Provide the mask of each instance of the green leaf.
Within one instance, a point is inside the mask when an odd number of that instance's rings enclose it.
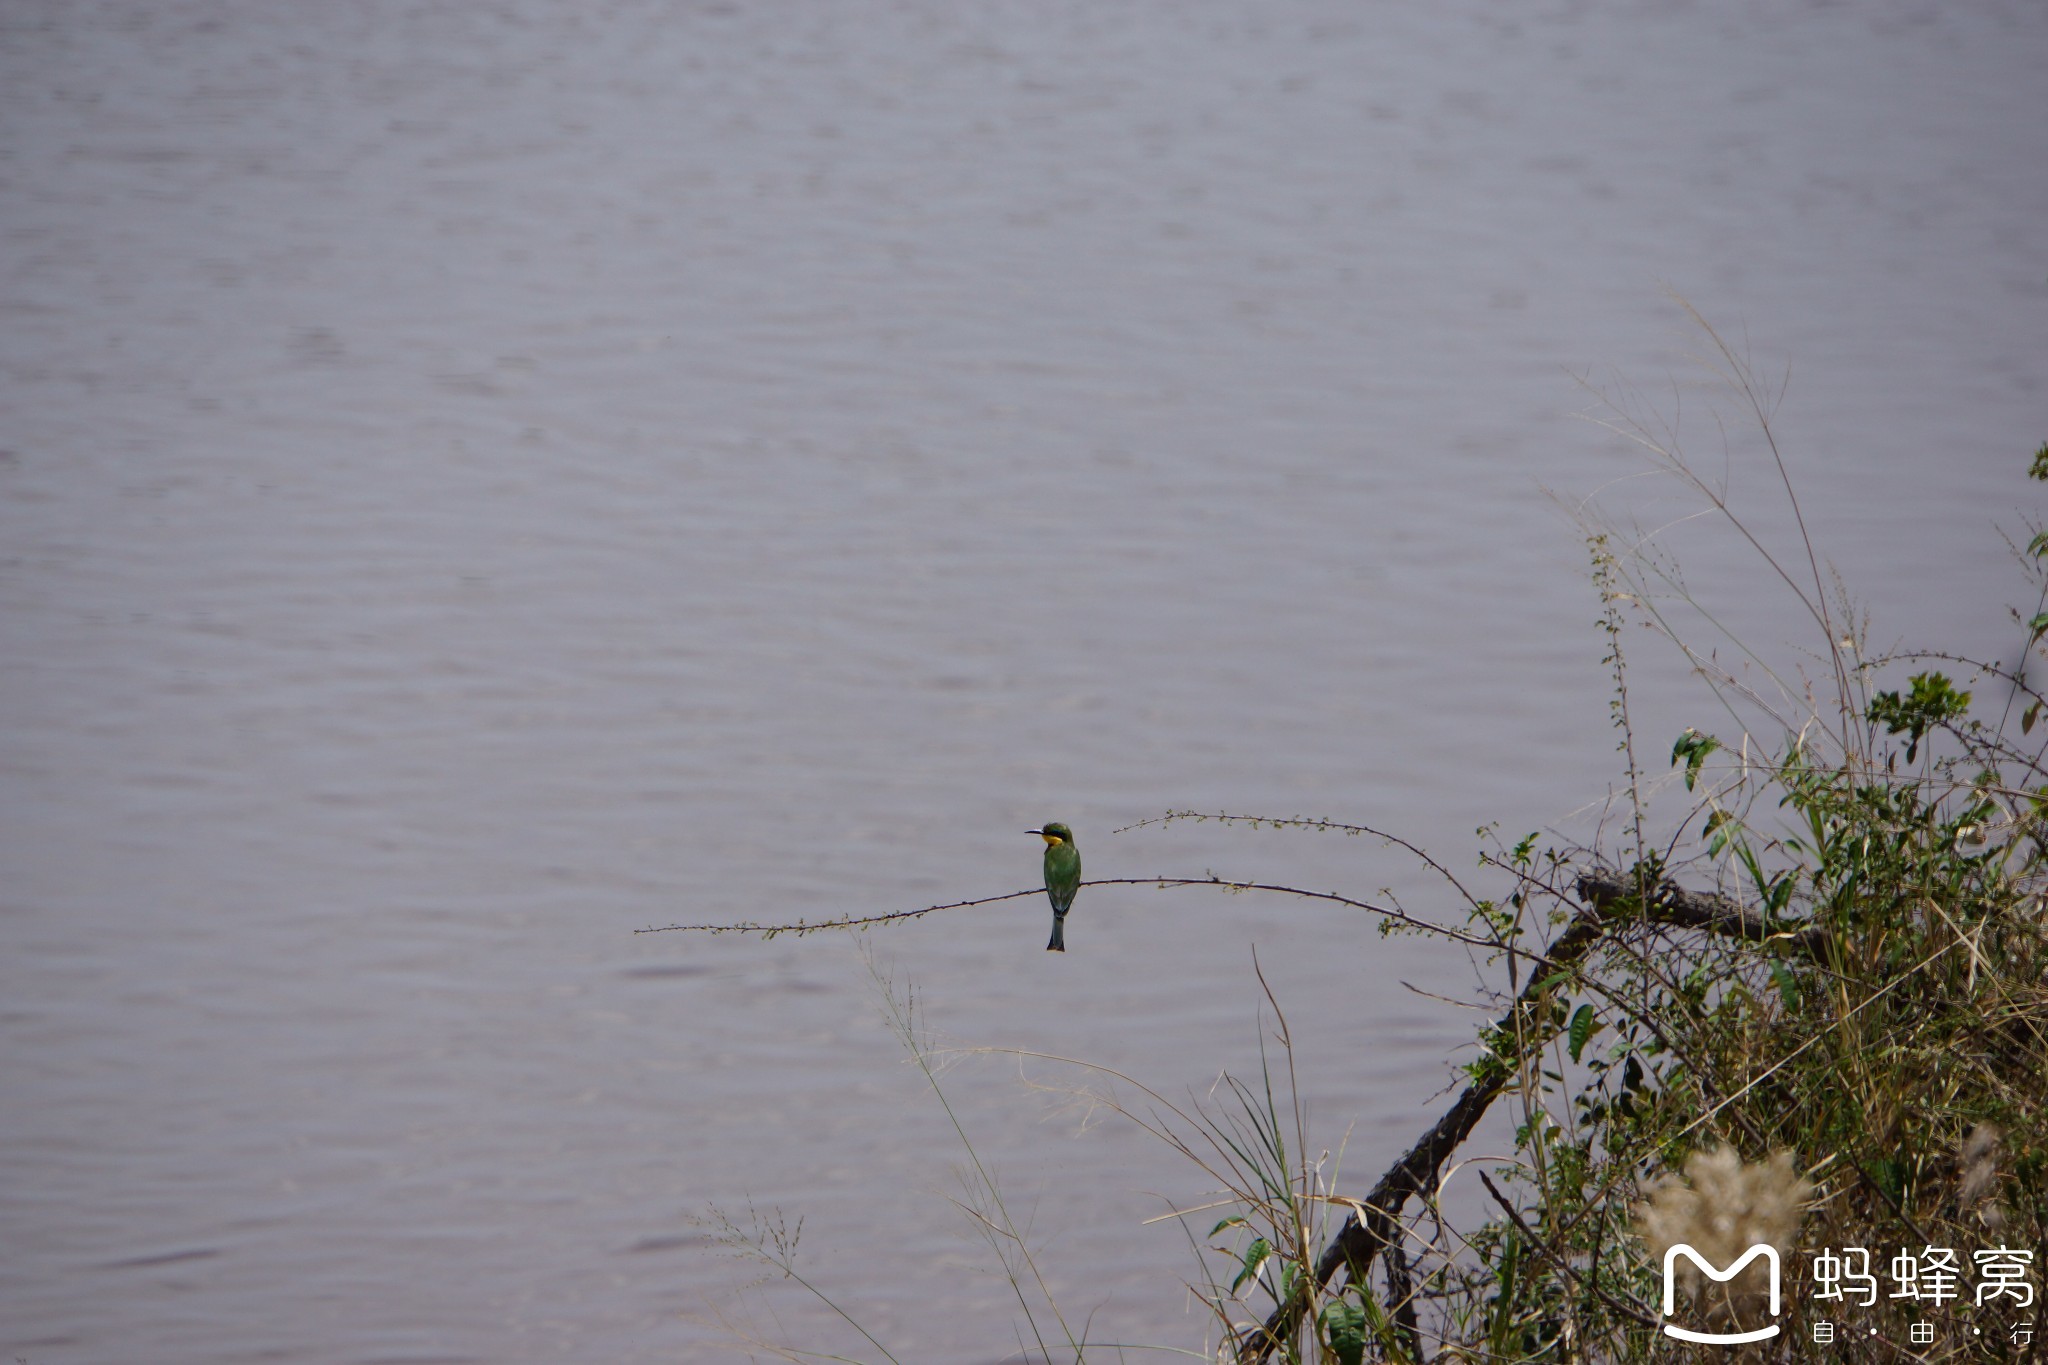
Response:
[[[1770,961],[1770,972],[1787,1012],[1796,1012],[1799,1004],[1797,978],[1787,966],[1781,961],[1774,959]]]
[[[2033,617],[2029,623],[2030,635],[2029,640],[2030,644],[2040,639],[2044,632],[2048,632],[2048,613],[2040,613]]]
[[[1508,1349],[1508,1334],[1514,1318],[1514,1310],[1518,1297],[1521,1242],[1516,1230],[1511,1227],[1503,1235],[1495,1278],[1498,1290],[1489,1308],[1487,1334],[1493,1357],[1497,1359],[1510,1359],[1513,1355]]]
[[[1231,1292],[1234,1296],[1244,1284],[1255,1277],[1272,1254],[1272,1246],[1264,1237],[1256,1237],[1244,1252],[1241,1270],[1232,1283]]]
[[[1688,727],[1673,746],[1671,762],[1675,767],[1682,758],[1685,763],[1684,783],[1688,791],[1693,790],[1705,759],[1721,746],[1718,740]]]
[[[1321,1327],[1331,1355],[1342,1365],[1362,1365],[1366,1343],[1366,1315],[1363,1305],[1346,1299],[1341,1299],[1329,1304],[1321,1314]]]
[[[1571,1017],[1568,1032],[1569,1053],[1575,1063],[1579,1062],[1585,1045],[1601,1028],[1592,1006],[1588,1004],[1581,1004]]]
[[[1240,1216],[1230,1215],[1218,1222],[1208,1235],[1212,1239],[1225,1230],[1234,1227],[1245,1225],[1245,1219]]]
[[[1730,841],[1740,830],[1739,822],[1731,812],[1716,809],[1710,813],[1703,826],[1702,833],[1707,839],[1708,857],[1719,857]]]
[[[1909,763],[1915,759],[1919,742],[1930,730],[1959,718],[1967,712],[1972,694],[1968,691],[1956,689],[1945,675],[1936,670],[1911,676],[1909,693],[1904,698],[1895,690],[1880,691],[1872,700],[1866,713],[1870,722],[1883,726],[1889,735],[1907,734],[1909,738],[1906,756]],[[2048,620],[2048,612],[2035,618],[2034,631],[2037,639]]]
[[[1906,1183],[1906,1168],[1903,1162],[1896,1158],[1883,1158],[1864,1165],[1863,1170],[1894,1204],[1904,1203]]]

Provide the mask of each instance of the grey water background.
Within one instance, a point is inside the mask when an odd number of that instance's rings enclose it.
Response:
[[[778,4],[6,4],[0,10],[0,1352],[36,1365],[76,1361],[643,1361],[740,1357],[716,1317],[785,1342],[847,1345],[814,1304],[712,1244],[707,1208],[803,1216],[799,1266],[904,1359],[995,1361],[1018,1346],[1011,1292],[948,1195],[964,1150],[881,1018],[870,975],[850,940],[634,935],[649,925],[879,913],[1036,887],[1039,821],[1072,823],[1093,876],[1256,875],[1455,910],[1412,864],[1370,841],[1185,825],[1110,833],[1173,807],[1326,815],[1391,828],[1468,872],[1482,822],[1590,840],[1620,774],[1575,498],[1660,522],[1683,511],[1619,440],[1581,421],[1580,373],[1686,419],[1694,453],[1781,548],[1787,519],[1736,409],[1726,457],[1685,353],[1701,346],[1667,284],[1790,383],[1778,424],[1817,542],[1873,612],[1873,636],[2012,659],[2021,582],[1999,537],[2042,507],[2020,470],[2048,429],[2048,13],[2035,4]],[[1369,1179],[1428,1122],[1476,1016],[1401,986],[1472,997],[1473,965],[1328,907],[1194,891],[1084,890],[1058,958],[1038,899],[952,912],[869,936],[875,958],[943,1042],[1085,1058],[1183,1099],[1259,1064],[1254,949],[1294,1028],[1313,1137]],[[1146,1220],[1212,1190],[1160,1144],[1067,1094],[1074,1069],[1012,1054],[956,1054],[947,1094],[1030,1231],[1064,1312],[1099,1340],[1200,1344],[1183,1234]],[[1723,531],[1677,528],[1689,581],[1790,668],[1813,640],[1795,605]],[[1723,719],[1646,632],[1627,635],[1651,768],[1679,726]]]

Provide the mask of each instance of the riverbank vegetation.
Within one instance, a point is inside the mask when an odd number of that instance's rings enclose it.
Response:
[[[1460,938],[1484,938],[1511,985],[1457,1101],[1356,1204],[1315,1252],[1284,1234],[1246,1237],[1246,1263],[1264,1256],[1265,1314],[1231,1335],[1238,1358],[1506,1362],[1731,1359],[1866,1361],[2033,1359],[2048,1241],[2048,915],[2042,896],[2048,837],[2047,707],[2025,669],[1934,652],[1873,657],[1860,618],[1813,548],[1774,438],[1770,397],[1745,359],[1708,331],[1719,376],[1749,412],[1799,535],[1788,557],[1769,548],[1663,432],[1612,404],[1604,416],[1750,545],[1815,627],[1804,670],[1784,675],[1734,639],[1698,640],[1686,630],[1714,624],[1651,546],[1588,528],[1625,783],[1614,847],[1554,847],[1533,835],[1480,859],[1493,884],[1483,895],[1443,877],[1466,910]],[[1649,741],[1631,720],[1624,627],[1638,621],[1684,652],[1723,723]],[[1461,1229],[1441,1214],[1440,1183],[1482,1113],[1498,1104],[1513,1115],[1516,1159],[1480,1175],[1492,1215]],[[1678,1257],[1673,1314],[1663,1315],[1664,1252],[1683,1243],[1723,1268],[1753,1244],[1772,1245],[1783,1261],[1782,1314],[1772,1314],[1764,1262],[1722,1284]],[[2015,613],[2015,656],[2032,659],[2048,631],[2048,532],[2014,548],[2033,609]],[[1782,1329],[1752,1346],[1687,1345],[1662,1333],[1668,1323],[1716,1334]],[[1668,759],[1678,819],[1653,819],[1651,789]],[[1295,1199],[1326,1197],[1298,1172]],[[2030,473],[2048,479],[2048,446]]]

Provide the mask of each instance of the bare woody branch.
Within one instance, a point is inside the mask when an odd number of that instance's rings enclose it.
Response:
[[[1775,922],[1754,909],[1719,894],[1689,891],[1666,880],[1651,886],[1645,919],[1673,927],[1697,929],[1756,943],[1776,942],[1793,955],[1824,963],[1829,955],[1830,936],[1824,928],[1802,922]],[[1581,901],[1602,912],[1633,904],[1638,889],[1634,878],[1621,873],[1598,871],[1581,874],[1574,885]]]
[[[1082,887],[1121,885],[1150,886],[1162,889],[1201,887],[1232,892],[1261,892],[1330,903],[1367,912],[1391,922],[1487,951],[1515,951],[1507,945],[1414,915],[1395,906],[1365,901],[1334,893],[1274,884],[1232,880],[1211,876],[1198,878],[1159,876],[1099,879],[1080,882]],[[827,930],[864,928],[916,919],[937,912],[981,906],[1043,894],[1043,887],[1024,891],[878,915],[770,924],[745,921],[721,924],[675,924],[634,930],[636,934],[668,932],[735,933],[771,937],[782,934],[800,935]]]

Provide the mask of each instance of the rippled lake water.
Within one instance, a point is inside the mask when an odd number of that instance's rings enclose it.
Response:
[[[2035,4],[1385,6],[794,4],[10,3],[0,8],[0,1332],[10,1360],[184,1362],[666,1361],[741,1357],[717,1318],[779,1340],[846,1346],[813,1304],[713,1246],[707,1209],[804,1217],[799,1265],[904,1360],[998,1361],[1019,1341],[1010,1290],[948,1196],[965,1150],[891,1033],[852,940],[634,935],[661,924],[879,913],[1036,887],[1039,822],[1067,820],[1094,876],[1259,875],[1448,908],[1412,865],[1370,841],[1187,825],[1113,832],[1176,807],[1318,814],[1391,828],[1467,869],[1480,823],[1589,839],[1619,774],[1584,546],[1565,506],[1591,494],[1656,521],[1679,510],[1614,436],[1573,418],[1600,388],[1685,420],[1691,450],[1770,536],[1788,526],[1746,425],[1724,450],[1685,356],[1703,345],[1668,286],[1789,383],[1777,422],[1817,542],[1873,612],[1873,636],[2010,658],[2008,531],[2042,510],[2024,462],[2048,433],[2048,14]],[[1316,1138],[1375,1173],[1425,1124],[1474,1016],[1400,986],[1470,997],[1470,963],[1320,907],[1191,891],[1084,889],[1058,958],[1035,899],[947,913],[869,936],[874,959],[943,1043],[1085,1058],[1181,1097],[1258,1063],[1261,965],[1294,1026]],[[1062,1094],[1072,1069],[1007,1053],[960,1054],[942,1078],[962,1123],[1030,1228],[1062,1307],[1098,1339],[1200,1345],[1182,1234],[1144,1220],[1210,1190],[1158,1143]],[[1797,662],[1797,610],[1729,537],[1697,523],[1674,531],[1691,581],[1764,647]],[[1649,635],[1629,635],[1646,748],[1717,716]]]

